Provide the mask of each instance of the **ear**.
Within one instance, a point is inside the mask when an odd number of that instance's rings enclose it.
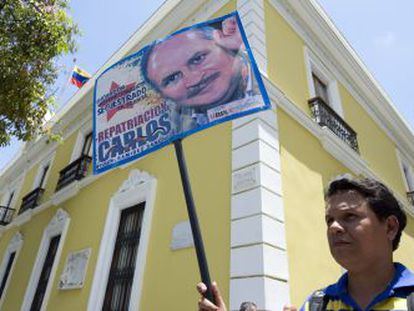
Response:
[[[386,228],[387,232],[386,232],[388,237],[390,241],[393,241],[395,238],[399,229],[399,222],[396,216],[395,215],[391,215],[385,220]]]

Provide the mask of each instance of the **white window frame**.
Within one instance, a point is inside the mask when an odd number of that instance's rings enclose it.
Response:
[[[327,87],[327,93],[329,101],[328,105],[344,120],[344,114],[339,93],[337,82],[336,80],[329,70],[315,54],[306,47],[305,46],[304,51],[306,68],[307,72],[307,76],[310,98],[312,98],[316,96],[314,83],[312,75],[313,72]]]
[[[13,197],[10,203],[9,208],[12,208],[13,205],[16,197],[16,193],[15,189],[11,188],[9,191],[9,189],[5,191],[2,197],[2,199],[0,205],[6,207],[12,193],[14,192]]]
[[[49,166],[48,170],[45,176],[43,183],[43,188],[46,188],[47,181],[51,171],[53,162],[55,156],[55,152],[52,152],[44,159],[40,162],[37,172],[36,177],[34,180],[32,188],[33,190],[39,187],[42,187],[39,184],[43,174],[44,168],[47,166]]]
[[[399,161],[401,172],[406,190],[408,192],[414,191],[414,166],[409,164],[411,164],[407,157],[406,157],[397,149],[396,148],[397,157]],[[404,168],[405,167],[406,167],[408,171],[408,176],[405,175]],[[410,180],[409,181],[407,180],[407,176]]]
[[[14,192],[14,195],[10,204],[9,208],[14,208],[15,205],[19,196],[21,188],[23,184],[23,180],[24,180],[23,176],[19,176],[15,181],[16,182],[12,182],[9,186],[7,185],[2,197],[1,206],[5,206],[9,199],[11,194]]]
[[[156,189],[156,179],[148,174],[134,169],[130,173],[128,178],[111,198],[107,214],[105,226],[101,242],[89,301],[87,310],[92,311],[101,310],[105,295],[118,229],[122,210],[138,204],[145,202],[140,241],[138,248],[130,300],[129,306],[128,310],[138,310],[140,304],[143,282],[146,261],[155,199]]]
[[[43,300],[41,310],[46,310],[47,305],[54,280],[54,279],[67,233],[70,221],[70,217],[68,213],[62,209],[58,209],[56,213],[44,230],[43,235],[35,262],[24,298],[21,311],[29,311],[33,300],[41,273],[44,264],[51,240],[54,236],[61,235],[58,248],[56,253]]]
[[[92,124],[89,120],[88,122],[84,123],[79,130],[78,133],[75,145],[71,156],[70,163],[71,163],[76,160],[81,156],[82,148],[85,141],[86,136],[91,132],[92,132]],[[92,141],[91,148],[92,150],[93,143]]]
[[[10,241],[8,246],[3,257],[2,264],[1,262],[0,269],[0,282],[2,282],[3,278],[4,278],[8,262],[11,255],[11,254],[15,252],[14,262],[13,263],[10,269],[10,270],[7,281],[6,280],[5,286],[3,290],[2,296],[0,299],[0,309],[1,309],[4,302],[8,287],[10,283],[11,277],[13,273],[14,268],[16,264],[19,253],[23,243],[23,235],[19,232],[17,232]]]

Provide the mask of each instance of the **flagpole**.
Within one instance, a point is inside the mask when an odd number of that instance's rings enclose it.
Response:
[[[202,282],[207,286],[207,290],[204,296],[208,299],[214,303],[214,299],[211,288],[211,281],[204,246],[202,239],[201,232],[196,211],[194,202],[190,183],[185,159],[181,142],[181,139],[177,139],[179,140],[174,141],[174,145],[177,158],[184,192],[187,208],[189,218],[194,242],[195,246],[200,273]]]

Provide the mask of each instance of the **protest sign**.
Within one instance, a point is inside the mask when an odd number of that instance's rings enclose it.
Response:
[[[94,112],[93,116],[94,136],[94,173],[97,174],[134,160],[177,140],[217,124],[262,110],[270,108],[270,103],[239,18],[236,12],[225,16],[180,30],[143,48],[119,61],[103,72],[96,80],[94,94]]]

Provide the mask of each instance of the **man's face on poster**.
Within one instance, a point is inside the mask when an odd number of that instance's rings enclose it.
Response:
[[[218,45],[214,39],[204,36],[201,30],[191,30],[178,34],[155,46],[149,57],[147,67],[147,76],[157,87],[163,96],[171,99],[181,105],[191,107],[206,107],[218,105],[229,101],[240,83],[241,79],[242,61],[234,53]]]

